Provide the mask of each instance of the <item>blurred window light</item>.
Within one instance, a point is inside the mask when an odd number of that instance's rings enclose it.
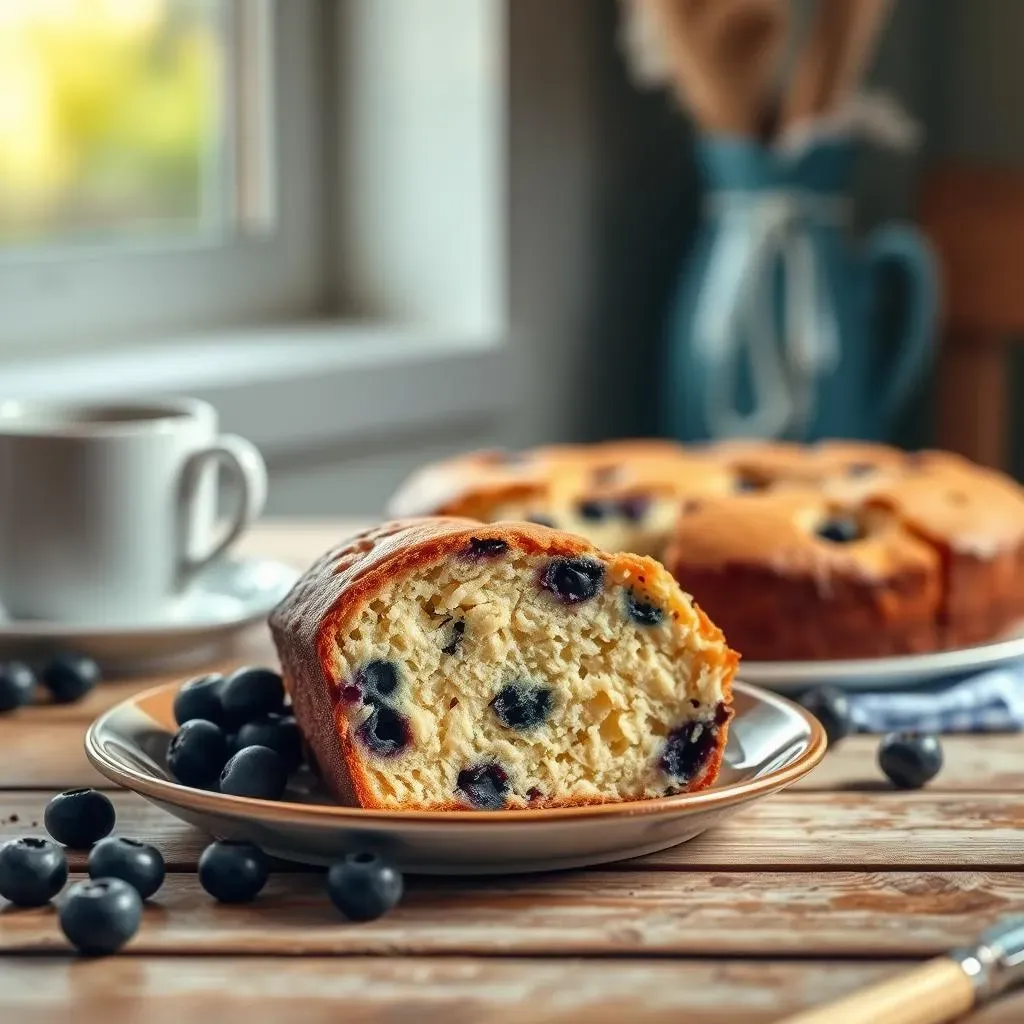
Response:
[[[19,254],[29,247],[124,241],[175,240],[220,235],[241,224],[265,225],[271,217],[269,95],[268,0],[0,0],[0,252]]]

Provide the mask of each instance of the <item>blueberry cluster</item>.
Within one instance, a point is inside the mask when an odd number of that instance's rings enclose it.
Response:
[[[341,700],[349,704],[361,703],[371,709],[370,714],[356,730],[356,735],[365,748],[378,758],[394,757],[403,752],[412,742],[412,733],[408,719],[395,708],[400,696],[401,682],[397,666],[388,660],[376,659],[369,662],[357,671],[351,681],[342,684],[340,688]],[[461,641],[462,630],[458,634]]]
[[[888,733],[879,743],[877,758],[879,767],[887,779],[898,789],[920,789],[938,774],[944,763],[943,751],[938,736],[910,731]],[[825,731],[830,748],[855,731],[849,699],[843,691],[835,687],[823,686],[809,691],[800,697],[800,703],[817,718]]]
[[[0,846],[0,895],[19,907],[39,907],[51,902],[63,889],[69,876],[66,848],[89,849],[88,864],[89,879],[72,885],[59,905],[59,922],[72,945],[90,956],[114,953],[136,933],[141,922],[143,901],[154,895],[163,883],[165,870],[163,857],[154,847],[133,839],[109,836],[115,825],[115,809],[107,796],[91,789],[74,789],[54,796],[45,809],[44,824],[51,838],[29,837],[15,839]]]
[[[191,680],[181,688],[172,707],[179,728],[168,746],[167,765],[174,778],[185,786],[214,790],[234,796],[274,800],[282,798],[289,776],[302,762],[301,738],[296,721],[286,705],[282,676],[268,668],[251,667],[241,669],[229,676],[209,675]]]
[[[51,838],[25,837],[0,844],[0,896],[18,908],[44,907],[62,892],[68,880],[68,863],[65,847],[88,848],[88,878],[71,886],[58,904],[58,921],[68,941],[83,954],[95,956],[114,954],[137,933],[142,921],[144,901],[155,895],[165,880],[165,862],[160,852],[151,845],[131,838],[109,836],[115,824],[114,807],[106,796],[94,790],[80,789],[58,794],[48,804],[43,818]],[[356,851],[330,867],[325,884],[330,900],[348,920],[362,922],[379,918],[397,905],[405,889],[402,875],[391,862],[375,852]],[[219,840],[208,845],[198,861],[198,875],[201,886],[219,902],[235,903],[253,900],[269,880],[270,862],[261,849],[248,842]]]
[[[37,687],[40,683],[49,692],[52,703],[67,704],[80,700],[95,687],[100,678],[100,669],[95,661],[83,655],[71,653],[64,653],[51,658],[43,667],[38,676],[27,664],[17,661],[0,664],[0,714],[11,712],[34,702]]]

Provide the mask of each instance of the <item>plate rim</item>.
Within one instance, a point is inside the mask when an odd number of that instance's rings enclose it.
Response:
[[[200,622],[196,621],[153,620],[122,624],[112,623],[81,623],[46,620],[23,620],[0,618],[0,641],[33,640],[58,640],[65,637],[83,637],[96,642],[102,641],[129,640],[155,636],[202,635],[232,630],[265,616],[283,597],[302,573],[282,559],[259,557],[246,557],[227,560],[232,564],[239,566],[254,565],[271,565],[287,571],[293,578],[286,588],[282,583],[281,594],[275,596],[273,602],[262,602],[233,617]]]
[[[898,679],[914,678],[929,679],[942,675],[981,669],[1024,657],[1024,634],[990,641],[980,644],[937,651],[877,658],[793,661],[741,661],[740,671],[750,676],[758,686],[822,682],[835,679],[857,679],[863,681],[894,677]]]
[[[786,788],[813,770],[822,761],[828,745],[824,729],[813,715],[794,701],[737,679],[733,688],[793,713],[803,720],[809,731],[806,748],[788,764],[759,777],[714,788],[652,799],[556,808],[476,811],[385,810],[325,804],[308,804],[241,797],[195,789],[170,780],[157,779],[130,766],[126,767],[107,759],[98,738],[114,715],[173,688],[175,692],[180,684],[172,681],[137,693],[106,710],[91,723],[86,732],[83,745],[89,762],[106,778],[149,799],[193,811],[300,825],[393,823],[407,825],[483,824],[510,827],[613,817],[633,817],[729,807]]]

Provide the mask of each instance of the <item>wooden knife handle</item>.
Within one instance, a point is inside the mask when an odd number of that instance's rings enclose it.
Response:
[[[946,956],[929,961],[917,968],[828,1004],[786,1018],[780,1024],[894,1024],[939,1024],[956,1019],[973,1008],[976,996],[974,985],[958,963]]]

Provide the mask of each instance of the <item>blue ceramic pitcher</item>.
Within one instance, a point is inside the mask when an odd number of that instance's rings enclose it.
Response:
[[[707,138],[698,143],[697,160],[707,187],[705,215],[679,281],[670,320],[662,422],[668,435],[691,441],[741,436],[810,441],[826,437],[883,440],[903,403],[925,372],[932,358],[937,299],[936,265],[925,239],[910,226],[885,225],[857,246],[849,236],[850,203],[848,193],[855,149],[851,140],[829,140],[788,156],[738,138]],[[899,272],[905,303],[898,330],[886,329],[879,312],[880,273],[884,267]]]

